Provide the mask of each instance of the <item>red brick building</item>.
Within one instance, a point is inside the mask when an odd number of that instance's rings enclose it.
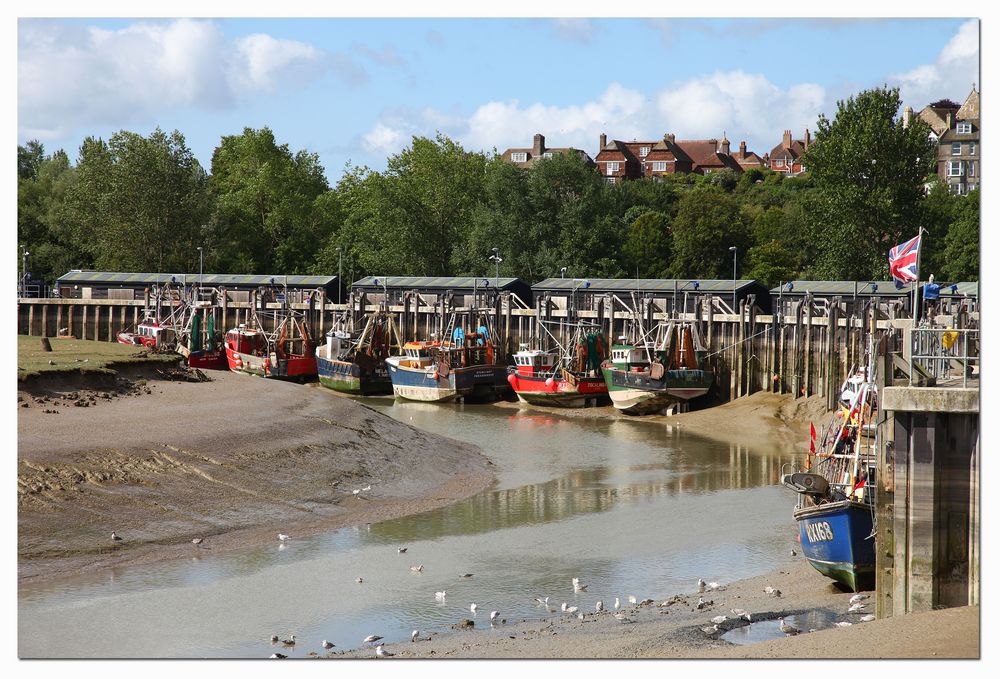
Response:
[[[558,155],[574,153],[580,156],[587,164],[592,166],[594,162],[586,152],[570,147],[563,147],[549,148],[545,146],[545,137],[541,134],[535,134],[532,148],[508,148],[499,156],[504,160],[523,168],[527,168],[540,161]]]
[[[737,162],[744,171],[748,169],[755,168],[763,169],[768,167],[768,161],[763,158],[754,152],[750,151],[748,153],[745,141],[741,141],[739,151],[733,156]]]
[[[615,183],[625,180],[646,177],[656,178],[671,174],[695,173],[706,174],[724,169],[730,169],[740,174],[744,167],[736,156],[731,154],[729,139],[689,140],[677,140],[673,134],[666,134],[661,140],[624,142],[619,140],[608,141],[603,133],[600,137],[599,148],[595,160],[598,170],[608,183]],[[746,151],[746,143],[741,142],[741,156],[748,166],[760,166],[764,162],[757,154]]]
[[[793,140],[791,130],[785,130],[781,144],[773,148],[770,153],[766,156],[769,169],[791,176],[801,174],[806,169],[802,163],[802,157],[809,147],[811,140],[810,132],[806,128],[804,140]]]

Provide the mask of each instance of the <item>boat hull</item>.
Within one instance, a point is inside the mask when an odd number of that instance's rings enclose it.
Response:
[[[485,400],[495,400],[502,397],[511,390],[506,379],[506,366],[498,365],[476,365],[451,369],[447,375],[441,375],[433,367],[423,368],[411,368],[400,365],[397,359],[402,357],[391,357],[387,362],[394,395],[403,399],[428,402],[446,402],[461,398],[473,398]]]
[[[558,407],[585,407],[589,401],[603,406],[609,401],[607,385],[603,377],[578,377],[574,385],[562,377],[528,376],[516,372],[508,375],[508,381],[520,401],[535,405]]]
[[[306,381],[317,376],[316,360],[314,356],[292,356],[286,359],[280,359],[272,360],[272,357],[260,356],[238,352],[226,346],[226,355],[229,369],[234,372],[249,374],[263,377],[296,381]]]
[[[793,516],[799,525],[799,536],[803,556],[816,570],[853,591],[870,590],[875,588],[875,540],[872,534],[872,509],[870,505],[849,500],[795,509]]]
[[[602,371],[612,403],[618,409],[629,414],[649,414],[661,411],[673,403],[684,402],[706,394],[712,386],[713,377],[710,372],[696,369],[686,370],[667,370],[662,378],[654,379],[646,372],[634,372],[603,366]]]
[[[224,350],[201,350],[188,353],[185,358],[188,366],[193,368],[217,370],[225,370],[228,366],[228,360]]]
[[[375,395],[387,395],[393,393],[393,387],[387,369],[384,364],[367,368],[351,361],[333,360],[320,356],[316,358],[319,380],[322,385],[339,392],[354,395],[368,396]]]

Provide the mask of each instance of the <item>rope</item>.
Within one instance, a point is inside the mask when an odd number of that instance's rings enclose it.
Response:
[[[758,336],[769,332],[770,328],[766,328],[758,332],[739,341],[725,347],[720,348],[718,351],[710,353],[705,356],[706,359],[723,352],[751,339]]]

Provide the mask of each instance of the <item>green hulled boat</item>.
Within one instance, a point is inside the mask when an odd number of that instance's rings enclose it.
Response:
[[[393,393],[392,386],[385,359],[400,350],[399,335],[390,313],[381,310],[370,315],[361,333],[356,337],[349,331],[336,328],[327,333],[325,345],[317,349],[317,364],[320,384],[343,393],[366,396],[375,395],[388,395]]]
[[[672,322],[667,324],[660,340],[633,344],[621,343],[612,345],[610,359],[602,363],[602,373],[608,387],[608,393],[615,408],[629,414],[650,414],[660,412],[674,404],[685,402],[706,394],[711,387],[714,379],[712,373],[701,368],[704,352],[694,326],[687,324],[679,325]]]

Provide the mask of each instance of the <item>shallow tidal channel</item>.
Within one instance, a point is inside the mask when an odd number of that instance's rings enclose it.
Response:
[[[23,657],[267,657],[277,649],[293,658],[324,651],[319,643],[326,638],[340,650],[360,647],[365,635],[380,634],[386,643],[408,640],[413,629],[440,634],[463,618],[474,618],[477,627],[488,627],[491,609],[509,620],[557,615],[563,601],[590,613],[598,599],[662,597],[695,591],[698,577],[725,583],[766,572],[782,564],[795,537],[789,494],[778,485],[781,465],[794,459],[791,451],[756,446],[753,431],[746,432],[745,446],[720,443],[639,418],[567,417],[551,411],[486,405],[433,405],[372,398],[361,402],[404,423],[478,445],[495,465],[497,481],[491,488],[451,506],[378,524],[357,526],[242,551],[213,554],[209,548],[195,551],[191,558],[120,568],[19,588],[19,656]],[[298,644],[290,650],[269,643],[269,635],[296,636]],[[549,596],[553,614],[535,605],[535,596]],[[571,578],[579,577],[589,590],[574,594]],[[370,495],[378,499],[377,482]]]

